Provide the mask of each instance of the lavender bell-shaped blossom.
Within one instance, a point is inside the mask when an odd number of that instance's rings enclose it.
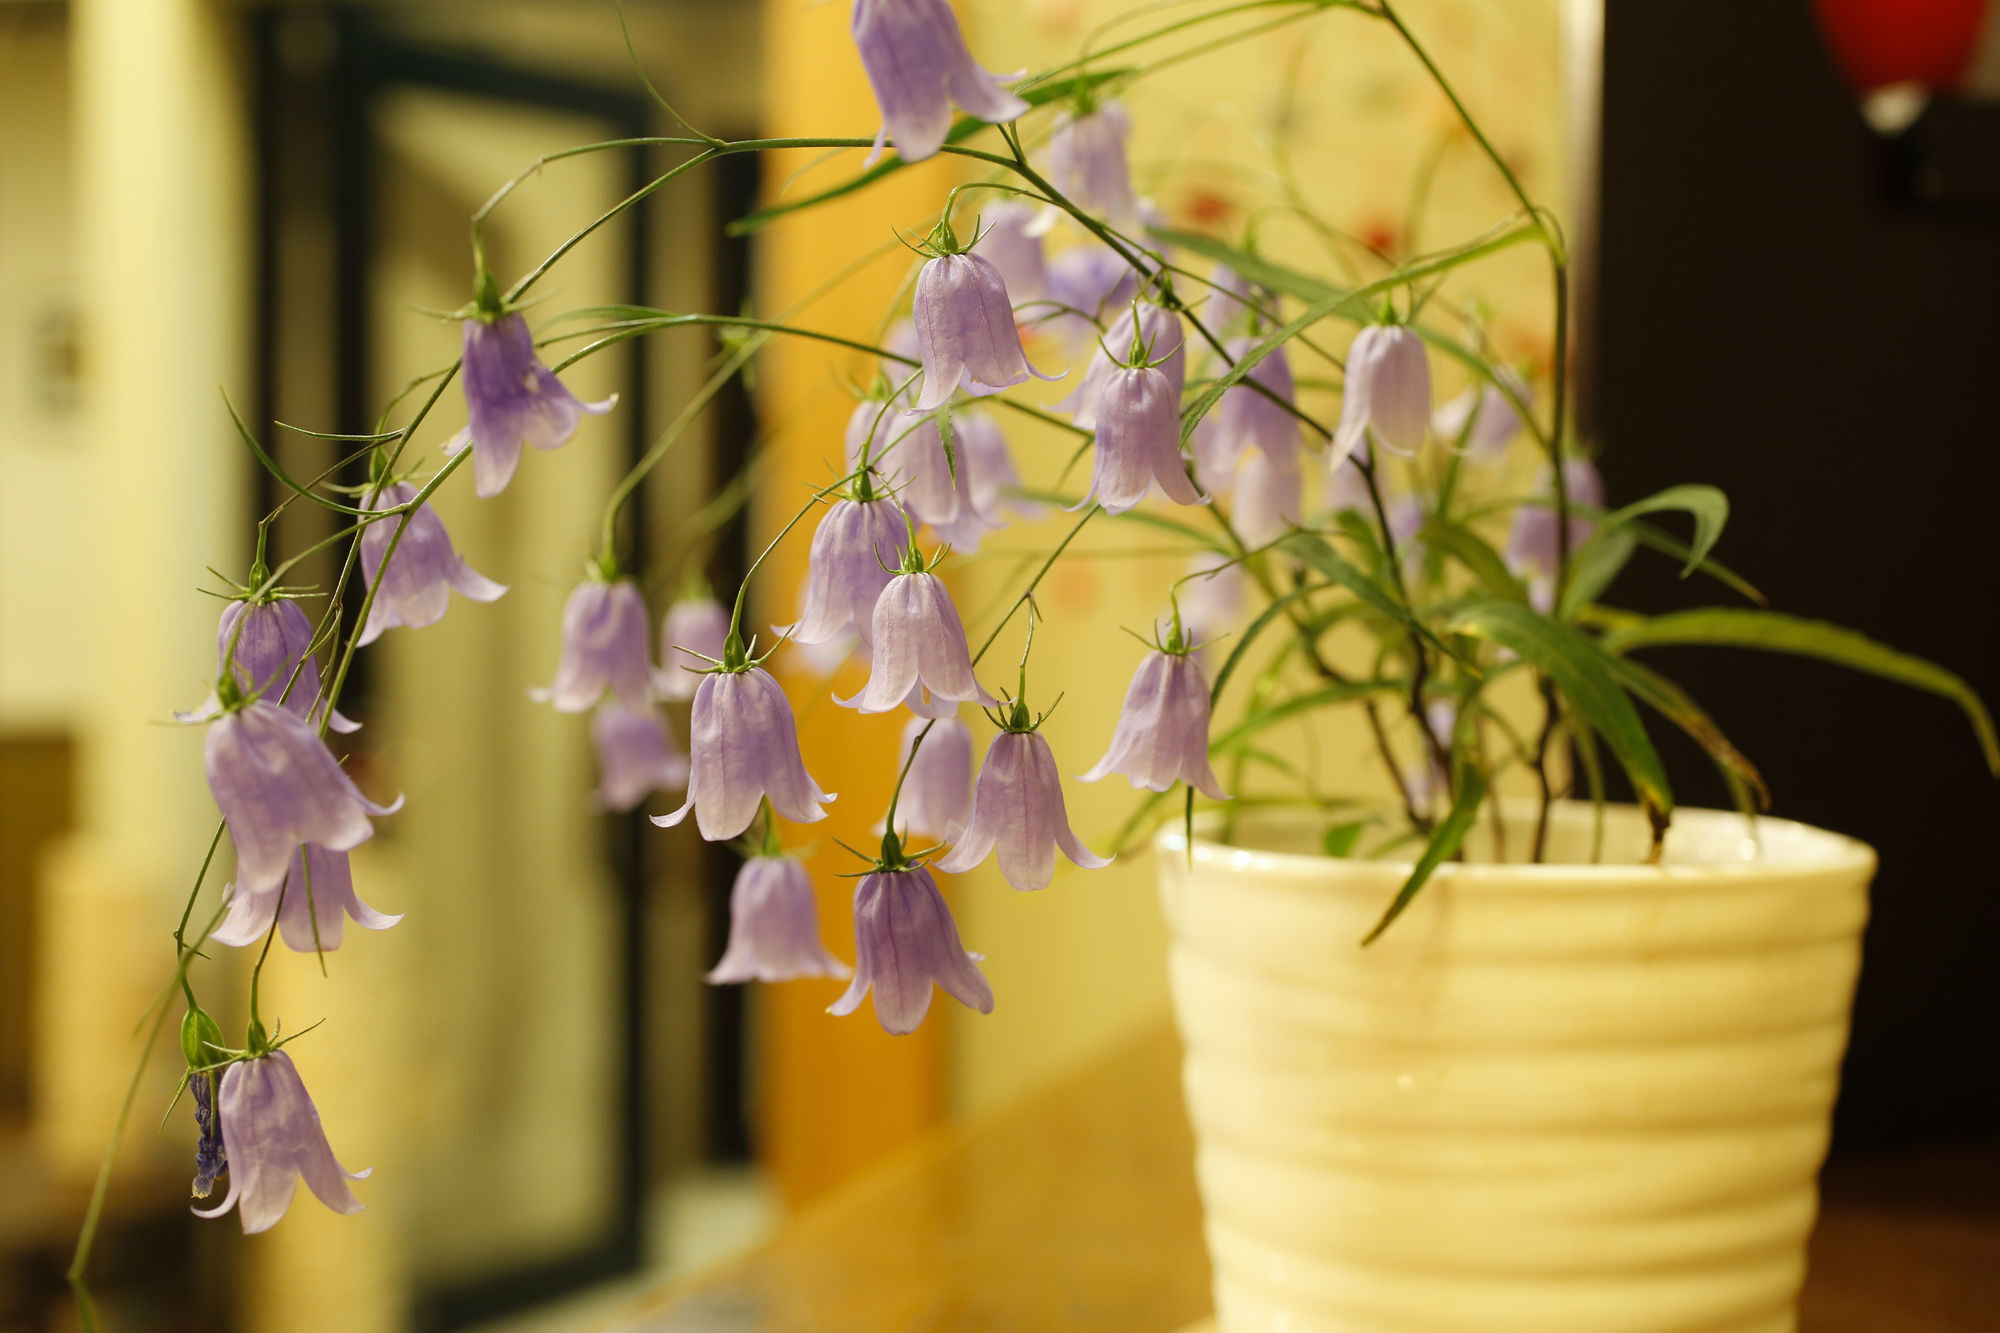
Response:
[[[403,920],[402,914],[390,915],[376,911],[359,899],[354,888],[348,854],[310,843],[295,855],[279,887],[258,892],[238,891],[230,900],[229,911],[210,938],[230,947],[245,947],[261,943],[276,918],[286,946],[297,952],[334,951],[340,947],[347,918],[369,931],[386,929]]]
[[[730,612],[712,597],[693,597],[674,602],[663,619],[660,636],[660,666],[654,684],[663,699],[682,701],[692,699],[702,674],[721,660],[731,621]]]
[[[1295,382],[1284,347],[1275,348],[1250,370],[1247,378],[1265,387],[1271,398],[1242,382],[1227,389],[1215,411],[1218,418],[1216,446],[1219,458],[1231,467],[1252,447],[1272,461],[1296,463],[1300,430],[1300,421],[1281,404],[1296,404]],[[1225,347],[1232,364],[1244,359],[1260,340],[1247,336],[1226,341]]]
[[[1214,800],[1228,800],[1207,759],[1210,712],[1209,682],[1200,664],[1189,651],[1153,651],[1145,657],[1130,683],[1107,754],[1078,780],[1093,783],[1115,773],[1126,775],[1133,787],[1164,793],[1180,780]]]
[[[985,533],[1005,527],[1010,514],[1029,519],[1041,517],[1045,506],[1010,493],[1023,485],[999,424],[983,411],[965,411],[952,414],[958,476],[959,514],[954,521],[930,524],[941,539],[963,554],[975,554]]]
[[[970,701],[991,707],[998,702],[976,681],[963,625],[942,579],[907,560],[901,573],[892,579],[875,604],[870,639],[873,657],[869,681],[857,697],[836,701],[864,713],[885,713],[908,701],[914,710],[929,716],[944,714],[944,704]],[[931,702],[927,710],[918,690],[928,691]]]
[[[282,693],[284,707],[301,718],[316,722],[320,714],[321,677],[316,655],[309,652],[314,638],[314,626],[294,601],[281,598],[267,602],[231,601],[223,610],[218,629],[218,676],[235,640],[233,660],[235,680],[245,694],[258,692],[265,701],[278,704]],[[182,722],[205,721],[219,716],[223,708],[214,693],[194,712],[174,714]],[[330,729],[343,733],[355,732],[360,726],[335,710],[331,715]]]
[[[981,67],[972,59],[957,21],[946,0],[855,0],[851,18],[851,34],[884,119],[868,163],[878,158],[885,143],[892,142],[904,161],[919,161],[934,155],[949,134],[953,102],[972,116],[993,123],[1009,122],[1028,112],[1028,104],[1000,87],[1002,79]]]
[[[1113,354],[1125,355],[1134,347],[1135,335],[1147,361],[1156,363],[1171,384],[1174,403],[1178,404],[1185,387],[1186,337],[1183,322],[1177,313],[1151,302],[1139,302],[1136,319],[1130,304],[1113,324],[1090,359],[1078,389],[1056,408],[1071,412],[1073,424],[1082,429],[1094,431],[1104,387],[1112,375],[1123,367]]]
[[[1492,462],[1503,456],[1507,447],[1522,428],[1522,420],[1508,396],[1492,383],[1467,389],[1434,411],[1431,431],[1441,439],[1457,443],[1466,458],[1479,462]],[[1502,367],[1496,373],[1524,404],[1529,401],[1530,389],[1513,370]]]
[[[937,863],[939,869],[952,874],[968,872],[997,850],[1002,876],[1017,890],[1036,890],[1046,887],[1053,879],[1055,849],[1060,848],[1072,863],[1088,870],[1108,865],[1111,859],[1097,856],[1084,846],[1069,825],[1058,771],[1047,741],[1034,730],[1004,730],[990,745],[976,785],[971,818],[950,852]],[[1025,723],[1024,711],[1017,706],[1014,721]]]
[[[817,907],[810,878],[802,863],[786,855],[759,855],[747,860],[736,875],[731,894],[731,928],[725,953],[704,979],[711,984],[729,984],[755,980],[770,983],[809,977],[847,978],[851,970],[825,948],[820,939]]]
[[[1056,321],[1064,338],[1075,344],[1094,344],[1099,334],[1098,322],[1115,309],[1128,308],[1139,288],[1140,275],[1124,258],[1104,244],[1091,239],[1063,250],[1048,263],[1050,301],[1082,314],[1063,313]]]
[[[443,523],[427,502],[412,513],[399,541],[394,538],[399,519],[383,519],[370,524],[360,535],[360,556],[364,577],[373,591],[373,604],[358,645],[367,646],[387,629],[402,626],[417,628],[437,623],[447,611],[451,589],[480,603],[497,600],[508,588],[472,570],[457,554]],[[374,512],[408,504],[419,492],[410,483],[391,483],[363,506]]]
[[[902,736],[898,768],[908,765],[896,811],[896,833],[905,839],[912,835],[944,841],[957,837],[970,818],[974,761],[972,735],[965,723],[954,715],[933,720],[917,715],[907,723]]]
[[[1418,335],[1401,325],[1372,325],[1359,331],[1347,354],[1341,418],[1335,432],[1333,451],[1335,461],[1349,455],[1372,434],[1393,452],[1412,456],[1423,446],[1432,413],[1431,379],[1427,351]]]
[[[1559,556],[1558,525],[1554,508],[1552,477],[1546,466],[1537,480],[1536,493],[1549,498],[1522,505],[1515,510],[1504,555],[1510,570],[1531,580],[1531,593],[1535,592],[1535,581],[1544,581],[1539,597],[1530,597],[1546,612]],[[1563,463],[1567,495],[1572,504],[1602,509],[1605,489],[1598,471],[1587,459],[1571,458]],[[1569,521],[1569,551],[1573,555],[1595,531],[1596,520],[1572,511]]]
[[[965,509],[962,492],[965,473],[961,466],[954,477],[953,461],[947,458],[936,415],[922,412],[895,413],[888,433],[885,475],[895,497],[918,521],[942,528],[957,523]]]
[[[654,673],[650,656],[650,618],[637,585],[630,579],[608,581],[592,578],[578,585],[566,601],[562,626],[562,650],[556,677],[549,687],[529,692],[536,701],[550,703],[560,712],[583,712],[595,706],[608,689],[630,711],[647,707]]]
[[[542,449],[555,449],[571,439],[584,413],[603,414],[616,403],[616,394],[596,403],[583,403],[541,362],[525,319],[515,312],[488,322],[475,317],[464,321],[462,372],[470,423],[445,445],[445,452],[453,455],[470,443],[474,453],[475,492],[482,498],[498,495],[508,484],[517,468],[524,443]]]
[[[373,835],[372,815],[390,815],[403,806],[402,797],[386,807],[367,801],[310,725],[289,711],[258,699],[211,722],[205,741],[205,773],[236,850],[238,892],[256,894],[275,890],[286,877],[301,846],[314,843],[332,852],[347,852]]]
[[[321,1203],[341,1215],[359,1213],[363,1207],[350,1190],[346,1181],[365,1178],[370,1171],[346,1172],[332,1153],[315,1108],[289,1056],[279,1049],[261,1057],[232,1062],[222,1074],[217,1104],[229,1173],[229,1186],[223,1201],[211,1210],[194,1209],[198,1217],[214,1218],[237,1206],[245,1234],[260,1233],[275,1225],[288,1209],[301,1175]]]
[[[704,676],[693,701],[690,732],[690,771],[687,801],[671,815],[652,817],[661,828],[678,825],[693,810],[703,839],[720,842],[738,836],[749,827],[765,797],[780,816],[797,823],[810,823],[826,817],[821,806],[836,798],[818,787],[802,764],[791,706],[777,682],[760,667],[718,670]]]
[[[1219,414],[1212,410],[1197,422],[1187,443],[1193,460],[1195,480],[1202,491],[1212,496],[1227,496],[1234,492],[1237,481],[1237,459],[1230,456],[1223,446],[1219,426]]]
[[[1092,481],[1084,503],[1094,500],[1111,514],[1123,513],[1141,502],[1155,483],[1171,501],[1188,506],[1206,503],[1188,476],[1180,450],[1179,397],[1168,374],[1156,367],[1119,368],[1108,377],[1098,403]]]
[[[920,1025],[931,1004],[933,982],[964,1004],[983,1014],[992,1012],[993,994],[973,955],[965,950],[951,915],[929,870],[920,866],[899,870],[884,870],[864,877],[857,889],[854,904],[857,963],[850,988],[828,1010],[835,1016],[853,1013],[872,990],[876,1015],[883,1028],[894,1036],[910,1033]]]
[[[654,791],[683,789],[689,777],[689,759],[678,750],[663,718],[654,709],[628,710],[615,697],[604,700],[593,714],[590,731],[600,764],[601,780],[596,799],[604,809],[630,811]]]
[[[1022,305],[1047,299],[1049,292],[1049,276],[1042,236],[1033,228],[1040,211],[1025,203],[1010,200],[988,208],[980,216],[981,233],[971,252],[989,260],[999,272],[1014,303]]]
[[[1303,511],[1303,475],[1297,454],[1275,457],[1254,450],[1244,458],[1237,472],[1231,514],[1238,536],[1253,548],[1266,545],[1299,525]]]
[[[1252,283],[1227,265],[1217,264],[1210,274],[1211,291],[1200,313],[1204,324],[1210,331],[1220,335],[1235,331],[1236,326],[1247,317],[1253,317],[1257,308],[1268,308],[1268,300]]]
[[[1086,210],[1121,230],[1131,230],[1141,218],[1131,179],[1126,145],[1130,127],[1128,114],[1120,103],[1110,102],[1091,110],[1065,112],[1048,139],[1049,179],[1063,195]]]
[[[1044,375],[1027,363],[1004,279],[991,262],[973,253],[943,253],[928,261],[918,274],[912,312],[918,335],[925,381],[916,408],[926,412],[941,406],[960,385],[998,389],[1023,382],[1029,378],[1060,379],[1061,375]]]
[[[785,632],[794,643],[810,646],[830,642],[852,629],[866,642],[872,634],[874,605],[898,568],[908,536],[903,510],[892,500],[877,498],[865,500],[842,499],[836,502],[821,521],[810,547],[807,585],[799,620]]]

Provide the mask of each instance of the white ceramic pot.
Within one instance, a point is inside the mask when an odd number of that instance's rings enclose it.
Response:
[[[1487,827],[1373,947],[1357,947],[1409,872],[1406,864],[1330,859],[1315,849],[1320,824],[1289,816],[1243,816],[1231,846],[1196,838],[1191,859],[1178,824],[1159,837],[1162,893],[1172,933],[1171,972],[1221,1333],[1788,1333],[1794,1316],[1842,1056],[1875,856],[1864,844],[1784,820],[1759,820],[1754,841],[1740,815],[1678,811],[1661,868],[1638,865],[1648,835],[1636,808],[1608,810],[1604,864],[1588,864],[1592,811],[1579,804],[1555,812],[1549,865],[1491,864]],[[1512,848],[1526,846],[1525,812],[1514,812]]]

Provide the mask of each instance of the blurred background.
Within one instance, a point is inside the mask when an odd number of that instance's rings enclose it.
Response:
[[[209,0],[0,3],[0,1331],[73,1328],[61,1276],[138,1045],[132,1028],[172,968],[169,931],[214,822],[195,734],[167,722],[208,690],[218,604],[196,593],[205,566],[242,578],[254,520],[281,498],[229,430],[221,389],[296,475],[330,467],[336,448],[272,425],[365,433],[410,378],[451,361],[470,284],[467,215],[538,155],[585,141],[674,132],[632,71],[611,5],[575,0],[260,5]],[[328,1020],[293,1050],[343,1162],[375,1168],[358,1219],[304,1201],[268,1236],[187,1217],[188,1110],[161,1122],[178,1064],[164,1051],[139,1097],[94,1270],[115,1330],[527,1330],[581,1327],[640,1287],[743,1248],[948,1118],[983,1115],[1165,1018],[1164,942],[1147,854],[1019,896],[988,871],[950,885],[954,912],[1001,998],[988,1019],[943,1002],[913,1038],[823,1015],[836,982],[747,990],[702,984],[724,941],[731,854],[590,806],[596,775],[583,722],[526,700],[555,670],[555,628],[611,483],[680,413],[717,364],[718,339],[685,329],[628,344],[567,373],[581,395],[622,399],[493,502],[446,487],[437,505],[469,562],[513,591],[363,653],[343,708],[368,724],[349,746],[366,789],[410,800],[354,858],[360,895],[406,921],[327,957],[275,957],[267,983],[288,1031]],[[1615,501],[1690,479],[1723,485],[1737,509],[1721,554],[1791,611],[1842,621],[1951,666],[1999,698],[1991,370],[2000,267],[2000,31],[1982,2],[1599,5],[1583,0],[1412,0],[1403,8],[1530,189],[1563,216],[1582,254],[1579,395]],[[1866,838],[1884,852],[1840,1123],[1841,1151],[1993,1134],[2000,1119],[1991,950],[2000,904],[1983,844],[1994,796],[1956,714],[1940,703],[1806,664],[1691,658],[1669,664],[1772,780],[1781,813]],[[1303,227],[1256,213],[1256,169],[1282,135],[1313,209],[1384,254],[1409,254],[1480,232],[1510,207],[1440,100],[1377,26],[1320,21],[1310,42],[1275,33],[1145,82],[1132,97],[1139,182],[1175,226],[1237,238],[1251,222],[1274,259],[1326,263]],[[870,341],[910,267],[890,229],[917,225],[956,179],[945,162],[745,238],[725,230],[759,203],[840,180],[860,155],[738,156],[684,178],[577,248],[531,318],[609,301],[776,315]],[[692,576],[732,589],[747,556],[826,475],[865,362],[813,344],[777,341],[700,415],[643,492],[633,538],[656,615]],[[627,0],[632,42],[652,81],[692,122],[719,136],[872,133],[877,118],[838,2]],[[851,958],[838,838],[863,844],[885,798],[899,722],[834,709],[812,664],[784,654],[809,768],[841,800],[809,835],[829,943]],[[1046,586],[1047,659],[1129,658],[1125,637],[1186,558],[1097,532]],[[489,256],[505,282],[674,158],[636,148],[550,165],[488,225]],[[1106,0],[959,0],[974,51],[1000,71],[1050,65],[1127,5]],[[1494,348],[1545,372],[1552,345],[1541,261],[1522,250],[1479,272]],[[1095,760],[1124,669],[1068,687],[1048,734],[1069,773]],[[1013,529],[952,575],[975,632],[994,615],[1040,529]],[[1077,829],[1104,851],[1132,806],[1121,784],[1070,788]],[[196,974],[228,1033],[241,1029],[242,961],[222,950]],[[793,542],[756,592],[762,621],[789,620],[806,548]],[[1634,567],[1617,598],[1651,607],[1693,598],[1671,575]],[[295,505],[274,537],[281,557],[327,536],[326,513]],[[1023,430],[1012,441],[1029,477],[1053,476],[1070,446]],[[454,392],[415,442],[431,462],[464,415]],[[695,517],[730,478],[747,476],[749,503],[715,523]],[[1336,722],[1315,740],[1337,757],[1363,747]],[[1688,754],[1689,802],[1721,803]]]

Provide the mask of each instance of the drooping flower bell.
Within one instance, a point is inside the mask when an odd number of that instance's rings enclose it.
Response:
[[[345,922],[349,918],[366,930],[383,930],[403,920],[402,914],[388,915],[375,910],[359,899],[353,885],[348,853],[309,843],[297,853],[279,887],[258,892],[239,891],[231,898],[228,913],[210,938],[234,948],[260,944],[276,920],[288,948],[301,953],[338,950],[342,942]]]
[[[932,720],[919,715],[907,722],[900,745],[898,771],[908,765],[896,807],[896,833],[905,839],[913,835],[943,841],[957,837],[970,817],[974,761],[972,737],[965,723],[954,715]]]
[[[1557,568],[1559,553],[1558,524],[1554,507],[1552,473],[1544,466],[1536,482],[1535,493],[1540,498],[1515,509],[1504,555],[1509,568],[1518,575],[1530,579],[1552,580]],[[1572,505],[1602,509],[1605,494],[1601,476],[1589,460],[1573,456],[1563,463],[1567,497]],[[1596,529],[1596,520],[1572,509],[1569,520],[1569,552],[1573,556]]]
[[[691,707],[690,770],[686,803],[672,814],[652,817],[656,826],[677,826],[692,810],[704,840],[721,841],[736,837],[749,827],[765,797],[778,814],[796,823],[815,822],[826,817],[821,806],[836,798],[820,789],[803,766],[792,709],[777,681],[761,668],[738,661],[704,675]]]
[[[347,852],[373,835],[372,815],[390,815],[403,806],[402,797],[385,807],[367,800],[311,727],[289,711],[260,698],[227,713],[210,724],[205,741],[205,772],[237,853],[237,891],[251,895],[273,891],[284,881],[301,847],[311,843],[335,852]]]
[[[1232,467],[1252,448],[1274,462],[1296,466],[1300,429],[1299,419],[1284,406],[1296,404],[1295,382],[1284,346],[1276,347],[1250,370],[1246,378],[1262,386],[1270,396],[1242,382],[1228,388],[1214,411],[1218,417],[1216,447],[1219,461]],[[1243,360],[1260,340],[1246,336],[1229,340],[1225,345],[1231,363]]]
[[[926,716],[938,716],[954,710],[957,702],[970,701],[990,706],[998,703],[976,680],[962,623],[943,581],[930,571],[935,562],[927,562],[912,540],[902,553],[900,569],[876,601],[872,618],[870,679],[857,697],[835,701],[864,713],[885,713],[905,703]]]
[[[731,893],[731,927],[725,953],[704,979],[711,984],[729,984],[755,980],[770,983],[809,977],[847,978],[851,970],[825,948],[820,939],[818,914],[811,879],[802,863],[790,856],[766,854],[747,859],[736,876]]]
[[[629,579],[604,580],[593,576],[578,585],[566,601],[562,625],[562,650],[556,677],[549,687],[529,692],[537,702],[549,702],[560,712],[583,712],[595,706],[608,690],[629,710],[641,710],[648,706],[654,672],[650,656],[650,620],[637,584]]]
[[[939,869],[952,874],[968,872],[997,850],[1002,876],[1017,890],[1039,890],[1052,882],[1057,847],[1077,866],[1090,870],[1110,864],[1110,858],[1099,857],[1084,846],[1069,825],[1059,774],[1048,743],[1038,730],[1040,719],[1030,724],[1025,703],[1017,698],[1012,703],[1001,734],[990,744],[976,785],[971,818],[952,849],[936,863]]]
[[[280,1049],[230,1064],[222,1074],[216,1108],[228,1162],[229,1186],[223,1201],[211,1210],[194,1209],[197,1217],[215,1218],[236,1207],[245,1234],[261,1233],[275,1225],[288,1209],[301,1175],[317,1198],[333,1212],[352,1215],[363,1210],[346,1182],[367,1177],[369,1171],[346,1172],[333,1154],[315,1108],[289,1056]]]
[[[679,752],[664,719],[653,709],[629,710],[613,696],[600,703],[591,720],[591,736],[600,763],[601,783],[595,798],[605,810],[630,811],[654,791],[683,789],[689,775],[689,758]]]
[[[1115,356],[1135,347],[1143,349],[1143,359],[1155,363],[1168,378],[1176,406],[1185,387],[1186,337],[1182,320],[1177,313],[1150,301],[1139,301],[1135,317],[1133,306],[1128,305],[1091,357],[1078,389],[1057,407],[1071,412],[1073,424],[1082,429],[1094,430],[1105,383],[1123,364]]]
[[[946,0],[855,0],[851,18],[852,36],[884,119],[869,163],[878,158],[885,143],[892,142],[904,161],[919,161],[934,155],[948,136],[953,102],[972,116],[993,123],[1009,122],[1028,112],[1028,104],[1001,87],[1001,79],[978,65],[969,54],[960,26]]]
[[[481,603],[497,600],[508,588],[472,570],[457,554],[442,522],[428,502],[411,514],[399,540],[394,536],[401,519],[382,519],[369,524],[360,535],[360,557],[363,574],[374,595],[369,617],[358,644],[366,647],[388,629],[400,626],[416,628],[434,624],[446,614],[451,590]],[[387,484],[362,507],[378,512],[410,503],[419,491],[407,482]]]
[[[1217,263],[1210,274],[1211,291],[1199,312],[1203,323],[1210,332],[1219,336],[1228,337],[1238,332],[1238,326],[1255,317],[1256,310],[1270,308],[1267,295],[1228,265]]]
[[[673,603],[662,621],[659,649],[660,666],[655,683],[657,691],[664,699],[682,701],[693,698],[701,674],[721,660],[731,621],[730,611],[710,596],[690,596]]]
[[[596,403],[581,402],[539,359],[529,327],[520,313],[488,314],[464,320],[462,371],[469,423],[444,446],[447,455],[472,446],[476,494],[484,499],[502,493],[516,471],[524,444],[547,450],[561,446],[573,436],[583,414],[603,414],[616,403],[616,394]],[[497,296],[483,289],[481,304],[497,308]],[[482,289],[488,288],[492,279],[482,276]]]
[[[1493,462],[1503,456],[1507,447],[1522,428],[1522,419],[1508,396],[1492,383],[1469,387],[1434,411],[1431,431],[1441,439],[1457,443],[1465,457],[1477,462]],[[1522,403],[1530,402],[1530,388],[1512,368],[1500,367],[1494,374],[1508,385]]]
[[[930,522],[938,537],[961,553],[976,554],[985,534],[1006,526],[1010,515],[1033,519],[1045,512],[1042,505],[1013,494],[1023,486],[1000,425],[984,411],[954,411],[951,418],[955,444],[959,506],[957,518],[947,522]]]
[[[1005,282],[992,262],[976,254],[958,250],[947,223],[941,223],[935,236],[937,252],[920,270],[913,299],[913,318],[917,328],[924,378],[916,408],[926,412],[941,406],[962,383],[969,388],[1005,388],[1031,378],[1060,379],[1035,370],[1026,360]]]
[[[1107,754],[1078,780],[1093,783],[1115,773],[1126,775],[1133,787],[1164,793],[1180,780],[1214,800],[1227,799],[1209,763],[1210,686],[1206,675],[1176,623],[1159,649],[1147,654],[1130,683]]]
[[[850,988],[828,1010],[834,1015],[852,1014],[872,990],[876,1015],[883,1028],[894,1036],[914,1032],[930,1009],[933,982],[964,1004],[982,1014],[992,1012],[993,994],[974,957],[964,948],[954,922],[930,871],[922,866],[880,870],[861,879],[854,900],[857,963]]]
[[[1302,470],[1297,453],[1275,457],[1254,450],[1245,456],[1237,471],[1231,516],[1238,536],[1252,548],[1265,546],[1299,525],[1303,511],[1303,485]]]
[[[1133,344],[1134,364],[1113,369],[1105,378],[1095,409],[1095,440],[1092,481],[1084,503],[1094,500],[1112,514],[1125,512],[1142,501],[1155,484],[1170,499],[1185,506],[1206,503],[1189,478],[1180,449],[1179,392],[1167,370],[1145,361],[1143,347]]]
[[[1018,306],[1047,299],[1049,292],[1049,277],[1042,236],[1034,227],[1040,211],[1031,205],[1011,199],[984,209],[980,217],[981,233],[971,252],[990,260],[1001,275],[1012,300]]]
[[[907,524],[900,506],[888,498],[840,499],[833,504],[816,529],[810,549],[807,585],[798,622],[783,632],[795,643],[810,646],[828,643],[853,630],[866,642],[872,634],[874,605],[898,568],[907,539]]]
[[[886,416],[871,448],[870,467],[878,467],[883,486],[916,520],[941,528],[956,524],[965,510],[962,494],[963,470],[955,477],[951,460],[947,458],[937,414],[913,411],[894,411]],[[850,473],[859,466],[859,454],[849,459]]]
[[[1132,230],[1139,222],[1139,208],[1132,184],[1127,152],[1130,120],[1121,103],[1109,102],[1096,107],[1066,112],[1059,120],[1048,141],[1049,180],[1067,199],[1120,230]]]
[[[279,703],[295,715],[316,723],[324,706],[320,701],[321,677],[316,655],[311,652],[315,627],[292,599],[279,598],[261,603],[238,599],[225,605],[218,628],[218,678],[223,674],[225,660],[233,661],[235,682],[243,694],[259,693],[266,702]],[[217,694],[213,693],[196,711],[174,715],[183,722],[207,721],[223,711]],[[360,726],[335,710],[331,716],[330,729],[344,734],[357,730]]]
[[[1386,324],[1365,327],[1355,336],[1347,355],[1341,417],[1334,436],[1332,467],[1373,435],[1392,451],[1409,457],[1420,450],[1425,440],[1432,413],[1431,379],[1427,353],[1420,336],[1402,325]]]

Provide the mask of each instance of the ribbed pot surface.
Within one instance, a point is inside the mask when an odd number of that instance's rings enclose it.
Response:
[[[1796,824],[1714,812],[1678,811],[1662,867],[1635,866],[1647,834],[1637,809],[1607,811],[1604,864],[1587,865],[1593,822],[1587,805],[1557,808],[1548,865],[1489,864],[1490,830],[1372,947],[1357,947],[1409,872],[1406,864],[1332,859],[1311,850],[1321,824],[1282,816],[1245,817],[1228,847],[1197,835],[1191,859],[1178,825],[1159,839],[1163,899],[1173,935],[1170,963],[1222,1333],[1787,1333],[1794,1318],[1859,959],[1874,853],[1855,841]],[[1519,811],[1508,839],[1517,854],[1528,841]]]

